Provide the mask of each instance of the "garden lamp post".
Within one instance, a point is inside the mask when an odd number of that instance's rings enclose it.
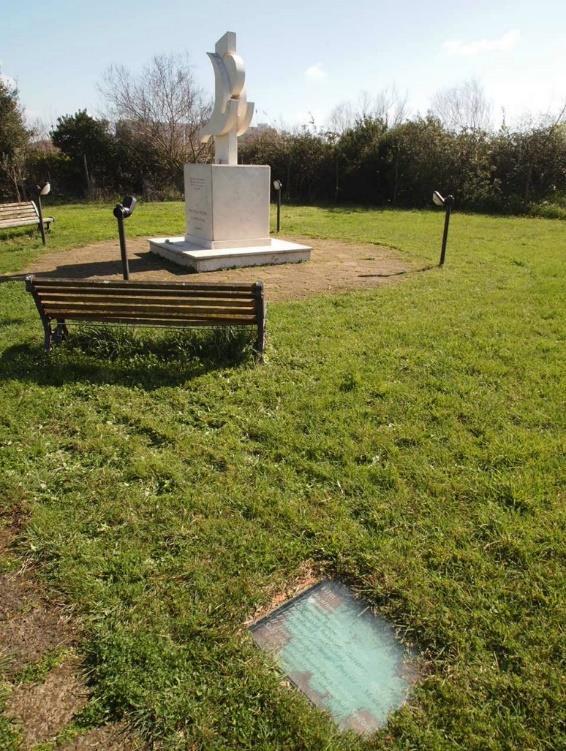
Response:
[[[128,261],[124,228],[124,220],[128,218],[133,213],[136,203],[136,198],[133,196],[125,196],[122,203],[118,203],[113,210],[113,216],[117,219],[123,274],[124,280],[129,280],[129,268]]]
[[[41,197],[49,194],[51,189],[50,183],[47,181],[41,185],[36,185],[37,195],[37,206],[39,217],[39,226],[43,245],[46,246],[46,240],[45,229],[43,219],[42,204]]]
[[[277,215],[276,228],[277,234],[280,230],[280,223],[281,201],[281,196],[283,184],[280,180],[277,179],[273,181],[273,187],[276,192],[277,196]]]
[[[443,197],[438,191],[434,191],[432,199],[434,204],[437,206],[445,208],[445,218],[444,227],[439,265],[441,268],[444,264],[445,260],[448,234],[449,225],[452,207],[454,203],[454,196],[450,195]]]

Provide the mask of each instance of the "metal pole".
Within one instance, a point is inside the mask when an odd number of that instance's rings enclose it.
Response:
[[[441,268],[444,264],[445,260],[449,225],[453,200],[453,196],[447,196],[445,200],[445,219],[442,243],[441,254],[439,264]]]
[[[277,192],[277,233],[279,233],[280,229],[280,223],[281,201],[281,187]]]
[[[44,225],[43,218],[42,208],[41,195],[39,191],[37,193],[37,205],[39,217],[39,226],[42,239],[42,242],[45,247],[46,244],[46,238]]]
[[[123,276],[124,280],[129,280],[129,267],[127,254],[126,243],[124,228],[124,221],[122,217],[117,217],[119,236],[120,247],[122,264],[123,270]]]

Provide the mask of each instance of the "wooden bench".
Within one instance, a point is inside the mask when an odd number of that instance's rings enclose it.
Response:
[[[17,203],[0,204],[0,230],[31,225],[36,225],[40,230],[40,219],[38,210],[36,205],[33,201]],[[53,217],[43,217],[43,223],[46,229],[50,230],[50,224],[54,221]]]
[[[266,305],[262,283],[246,284],[173,282],[150,282],[83,280],[45,278],[28,275],[26,279],[26,289],[32,294],[44,327],[46,352],[50,350],[53,343],[60,343],[67,335],[67,320],[87,323],[177,328],[182,327],[252,326],[257,328],[256,352],[262,360],[265,346]]]

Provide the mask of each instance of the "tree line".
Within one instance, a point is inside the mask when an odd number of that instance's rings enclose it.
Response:
[[[562,125],[540,125],[524,130],[513,130],[504,126],[495,132],[470,129],[450,130],[433,114],[390,125],[385,120],[367,116],[361,117],[339,135],[333,132],[313,133],[306,130],[296,133],[269,131],[245,143],[240,150],[242,160],[248,163],[270,164],[273,176],[282,180],[289,200],[300,203],[327,202],[417,208],[429,206],[433,188],[456,196],[460,208],[479,211],[522,213],[543,202],[566,206],[566,128]]]
[[[566,128],[563,110],[557,117],[513,128],[503,124],[497,128],[489,127],[489,108],[478,85],[471,82],[438,94],[428,115],[406,117],[404,101],[393,92],[381,94],[356,109],[348,104],[337,107],[325,128],[310,126],[289,130],[256,125],[240,141],[240,162],[248,164],[270,164],[273,178],[282,180],[285,199],[297,203],[327,202],[417,208],[429,205],[433,188],[456,196],[460,209],[520,213],[545,204],[566,210]],[[34,185],[49,178],[54,195],[64,199],[104,199],[131,192],[150,200],[182,198],[184,163],[209,161],[212,157],[211,145],[200,144],[197,132],[210,113],[210,103],[195,85],[188,61],[171,56],[156,57],[137,76],[121,66],[110,68],[101,87],[108,108],[108,118],[93,117],[84,110],[59,118],[47,137],[39,138],[27,127],[17,91],[0,78],[0,200],[20,200],[31,197]]]

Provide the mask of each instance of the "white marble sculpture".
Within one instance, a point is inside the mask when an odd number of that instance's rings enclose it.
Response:
[[[200,131],[199,135],[202,142],[206,142],[213,136],[215,143],[215,164],[237,165],[237,137],[245,133],[251,122],[255,104],[247,102],[245,87],[245,71],[243,59],[236,53],[236,33],[227,31],[216,43],[214,52],[207,53],[211,61],[215,77],[215,97],[214,108],[209,121]]]
[[[151,238],[149,242],[151,251],[167,259],[198,272],[245,266],[293,263],[309,260],[311,247],[270,237],[270,167],[266,165],[238,165],[237,138],[248,129],[253,115],[253,105],[246,100],[244,62],[236,52],[236,33],[227,31],[216,43],[214,53],[208,53],[213,66],[215,77],[215,103],[210,119],[199,133],[202,142],[214,137],[215,159],[213,164],[186,164],[184,172],[185,184],[185,206],[187,230],[184,237],[167,237]]]

